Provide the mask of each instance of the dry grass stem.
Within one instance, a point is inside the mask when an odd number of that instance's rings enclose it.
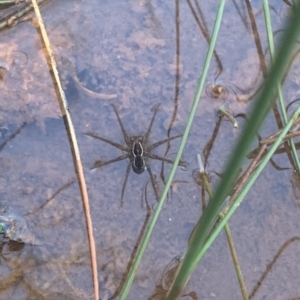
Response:
[[[58,97],[60,106],[68,127],[71,144],[74,156],[75,166],[81,191],[86,221],[89,240],[93,278],[94,288],[94,299],[97,300],[99,299],[99,295],[98,274],[97,269],[96,250],[91,217],[90,213],[90,209],[87,191],[86,184],[84,176],[83,169],[80,157],[80,153],[74,129],[70,114],[68,108],[67,101],[60,81],[58,72],[56,64],[50,44],[40,12],[38,5],[36,0],[32,0],[33,7],[38,20],[39,27],[41,32],[42,38],[45,45],[48,56],[50,66],[58,92],[59,97]]]

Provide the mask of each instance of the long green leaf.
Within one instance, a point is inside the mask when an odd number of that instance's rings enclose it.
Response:
[[[221,0],[219,5],[210,43],[206,57],[202,73],[191,110],[189,117],[177,154],[169,176],[164,189],[161,197],[156,209],[153,214],[146,232],[144,237],[138,250],[136,258],[128,275],[125,282],[122,290],[120,294],[120,300],[124,300],[127,296],[135,274],[147,245],[150,238],[155,225],[166,198],[167,194],[172,182],[181,156],[186,143],[187,138],[189,134],[196,111],[204,85],[210,64],[218,34],[221,22],[225,4],[225,0]]]
[[[299,117],[300,111],[300,104],[297,109],[282,131],[278,137],[276,141],[268,151],[267,155],[263,159],[248,181],[245,186],[237,197],[232,204],[228,211],[224,217],[221,221],[216,227],[214,231],[209,237],[207,241],[204,246],[199,253],[196,260],[199,261],[204,255],[213,242],[217,237],[220,232],[226,224],[235,211],[239,206],[246,195],[249,191],[252,186],[273,155],[285,136],[289,131],[297,118]]]
[[[204,211],[202,216],[198,222],[189,240],[187,252],[181,264],[176,277],[167,296],[166,300],[173,300],[178,298],[182,289],[183,289],[196,266],[198,262],[197,257],[199,253],[202,249],[214,225],[224,201],[230,191],[233,182],[236,177],[238,170],[251,143],[272,105],[275,99],[276,83],[282,81],[286,66],[288,66],[292,51],[294,42],[300,30],[300,9],[299,5],[295,5],[295,11],[290,20],[287,32],[284,36],[281,45],[278,55],[271,70],[270,74],[267,78],[263,89],[256,102],[248,124],[246,126],[227,166],[224,177],[213,197]]]
[[[265,20],[266,28],[267,32],[269,49],[272,63],[273,63],[275,56],[275,51],[272,27],[269,7],[268,0],[263,0],[263,4]],[[275,84],[277,85],[277,89],[280,106],[282,115],[283,116],[284,124],[287,124],[288,119],[285,107],[283,95],[281,85],[279,81]],[[298,172],[300,172],[300,164],[295,145],[293,139],[289,139],[289,143],[292,149],[293,159]]]

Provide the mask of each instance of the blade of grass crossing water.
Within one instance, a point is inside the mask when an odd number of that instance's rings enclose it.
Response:
[[[238,208],[240,204],[264,168],[269,161],[272,156],[275,152],[285,136],[291,128],[296,119],[299,117],[300,111],[300,107],[299,105],[292,117],[288,122],[279,136],[276,141],[269,150],[267,154],[263,159],[255,171],[252,175],[247,183],[235,200],[230,208],[220,223],[216,227],[213,233],[209,237],[207,241],[197,257],[197,260],[200,260],[211,245],[237,208]]]
[[[178,165],[181,156],[186,143],[187,138],[189,134],[196,111],[204,85],[210,64],[218,34],[221,22],[225,4],[225,0],[221,0],[218,9],[214,26],[211,39],[205,61],[201,77],[199,82],[194,100],[184,133],[173,165],[161,197],[159,202],[150,220],[149,226],[142,241],[135,260],[130,270],[125,282],[122,290],[120,294],[120,300],[125,300],[129,292],[130,287],[134,278],[135,274],[147,245],[157,220],[166,198],[168,191],[170,187]],[[174,300],[175,298],[171,299]]]
[[[270,73],[265,82],[264,87],[257,100],[249,121],[242,133],[238,143],[234,150],[225,172],[224,178],[218,187],[213,197],[204,211],[193,232],[189,240],[186,254],[180,266],[176,277],[167,296],[166,300],[176,300],[191,274],[199,262],[198,256],[208,238],[217,218],[224,201],[229,193],[239,168],[252,141],[270,109],[275,99],[275,95],[276,83],[282,80],[285,70],[288,65],[290,60],[294,42],[300,30],[300,12],[299,5],[295,5],[295,12],[291,18],[287,31],[283,38],[278,54]]]
[[[248,300],[248,296],[246,286],[243,277],[237,254],[234,243],[231,233],[230,229],[229,224],[225,224],[224,228],[225,230],[226,236],[230,250],[233,261],[235,268],[242,295],[243,299],[244,300]],[[200,154],[197,155],[198,160],[200,175],[201,176],[204,188],[206,189],[211,200],[213,193],[208,179],[204,169],[203,170],[203,165]],[[222,212],[219,217],[224,218],[224,214]]]
[[[271,59],[272,63],[274,63],[275,56],[275,52],[273,34],[270,15],[268,0],[263,0],[263,5],[265,21],[268,39],[269,51],[270,51]],[[284,122],[284,124],[287,124],[288,119],[285,107],[285,103],[284,100],[281,86],[280,82],[277,82],[276,87],[277,85],[277,89],[279,100],[280,106]],[[300,165],[295,144],[292,138],[289,141],[292,150],[293,158],[295,164],[298,172],[300,172]]]

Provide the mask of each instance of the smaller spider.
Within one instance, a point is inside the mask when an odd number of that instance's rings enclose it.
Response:
[[[123,151],[124,153],[116,158],[104,162],[99,160],[95,162],[91,170],[97,168],[119,161],[129,158],[129,162],[126,171],[125,178],[122,189],[121,198],[121,207],[123,204],[123,198],[129,174],[131,167],[136,174],[142,174],[146,169],[150,176],[151,181],[157,200],[159,199],[157,191],[155,187],[155,182],[154,177],[148,162],[148,158],[154,159],[162,161],[173,164],[173,161],[164,157],[161,157],[155,154],[151,153],[151,151],[161,145],[177,138],[182,137],[182,134],[161,140],[152,144],[149,144],[149,137],[152,126],[157,112],[160,104],[156,104],[154,108],[154,113],[151,120],[147,131],[144,136],[135,136],[129,137],[125,129],[117,111],[116,107],[112,105],[122,132],[125,142],[125,146],[94,134],[89,132],[85,135],[98,139],[115,147]],[[180,161],[179,164],[181,166],[186,166],[186,163]]]

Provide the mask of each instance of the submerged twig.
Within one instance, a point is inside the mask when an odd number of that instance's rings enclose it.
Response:
[[[283,129],[280,130],[268,137],[264,139],[259,141],[259,146],[246,155],[250,159],[256,157],[257,153],[259,152],[262,145],[270,146],[271,145],[275,143],[279,135],[281,134],[282,130]],[[283,143],[294,137],[300,136],[300,130],[295,131],[294,132],[292,128],[289,133],[283,138],[281,143]],[[274,154],[276,154],[286,152],[286,148],[284,147],[285,148],[280,148],[276,150]],[[299,149],[299,144],[298,142],[293,145],[295,145],[295,149]]]
[[[259,151],[259,152],[255,158],[251,163],[248,168],[245,172],[241,177],[239,181],[239,182],[235,188],[233,193],[230,198],[230,200],[223,212],[225,215],[229,209],[237,196],[241,191],[249,178],[252,174],[258,165],[261,160],[261,158],[267,147],[265,143],[264,145],[262,145]]]
[[[1,4],[5,5],[10,4],[15,4],[9,11],[6,15],[1,18],[0,19],[0,30],[5,28],[7,27],[11,27],[19,23],[26,14],[30,12],[33,8],[33,6],[30,1],[26,0],[25,1],[19,0],[7,0],[3,1],[0,1],[0,6]],[[51,0],[36,0],[39,6],[43,5],[50,1]],[[17,5],[21,2],[26,2],[22,5]]]
[[[267,276],[268,275],[279,258],[283,253],[293,242],[300,241],[300,238],[297,236],[289,239],[280,247],[276,254],[273,258],[271,262],[267,264],[265,271],[264,271],[256,284],[251,292],[249,296],[249,300],[253,298],[265,280]],[[294,298],[295,300],[300,298]]]
[[[53,76],[54,83],[57,88],[58,98],[61,110],[64,117],[69,135],[71,147],[74,157],[75,168],[77,172],[78,179],[82,197],[88,234],[92,268],[94,288],[94,296],[95,300],[99,300],[99,293],[98,274],[97,269],[96,250],[94,238],[93,233],[93,229],[87,190],[86,184],[84,176],[83,169],[80,157],[80,153],[77,141],[75,132],[69,111],[67,101],[62,87],[57,68],[53,53],[51,49],[50,42],[47,35],[37,2],[37,0],[32,0],[33,7],[38,20],[39,27],[41,31],[42,39],[45,45],[48,56],[49,61],[48,61],[51,72]]]
[[[0,146],[0,151],[4,148],[6,144],[17,136],[25,126],[26,124],[26,122],[24,122],[16,131],[3,142]]]
[[[23,2],[29,1],[27,0],[0,0],[0,5],[16,4]]]
[[[260,141],[260,144],[265,144],[270,145],[274,143],[278,137],[281,131],[278,132],[272,136]],[[300,131],[297,131],[289,133],[283,138],[282,142],[283,140],[283,142],[287,140],[295,137],[300,136]]]
[[[74,183],[74,179],[73,179],[68,182],[64,184],[49,198],[42,204],[38,207],[31,211],[25,214],[25,216],[27,215],[31,215],[36,213],[43,208],[53,200],[59,193],[67,188],[72,184]]]

